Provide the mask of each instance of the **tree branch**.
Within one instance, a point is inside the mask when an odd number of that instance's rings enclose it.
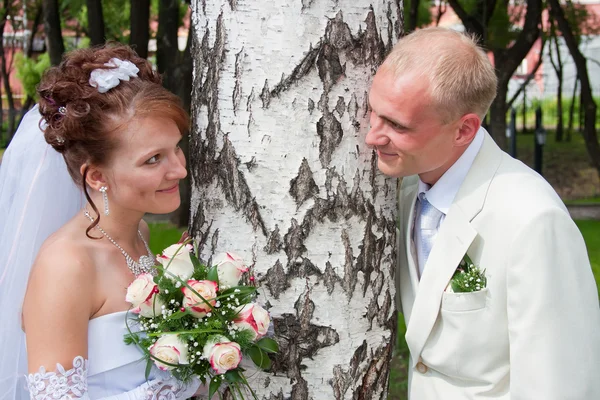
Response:
[[[448,0],[448,4],[449,4],[460,19],[464,26],[467,31],[478,35],[480,41],[483,37],[483,33],[484,29],[480,22],[475,18],[467,13],[465,9],[459,4],[458,0]]]
[[[543,61],[543,51],[545,43],[543,39],[539,58],[533,70],[527,76],[523,83],[507,103],[507,109],[512,107],[512,105],[534,77],[537,72]]]

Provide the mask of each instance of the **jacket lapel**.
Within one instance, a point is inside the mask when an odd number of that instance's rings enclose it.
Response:
[[[418,178],[415,176],[402,179],[402,185],[401,196],[399,200],[400,233],[398,246],[400,257],[398,257],[399,263],[398,273],[399,277],[399,282],[398,287],[400,291],[400,296],[404,318],[408,322],[419,284],[416,262],[412,237],[412,228],[414,220],[415,205],[418,186]],[[406,257],[402,256],[406,253]]]
[[[407,323],[407,329],[406,338],[410,351],[413,367],[419,362],[420,355],[430,334],[439,313],[443,293],[462,258],[477,235],[477,231],[471,226],[471,222],[483,207],[489,186],[500,164],[503,153],[493,141],[491,137],[485,132],[484,142],[481,148],[441,226],[436,238],[419,284],[411,311],[411,316]],[[412,259],[410,252],[406,258]],[[405,291],[406,284],[400,288]],[[413,224],[409,222],[406,226]]]

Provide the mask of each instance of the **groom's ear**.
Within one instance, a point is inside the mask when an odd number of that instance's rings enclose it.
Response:
[[[470,113],[465,115],[460,119],[455,139],[456,146],[465,146],[471,143],[475,136],[481,125],[481,120],[478,114]]]
[[[104,175],[100,169],[92,165],[87,164],[83,164],[80,169],[82,176],[86,173],[86,182],[89,187],[94,190],[98,191],[102,186],[106,186],[107,182]]]

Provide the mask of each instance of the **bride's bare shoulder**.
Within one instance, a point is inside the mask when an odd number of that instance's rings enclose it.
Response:
[[[67,301],[74,298],[89,297],[96,279],[96,269],[92,254],[93,241],[85,236],[85,230],[77,229],[68,223],[49,237],[42,245],[35,260],[30,274],[26,297],[26,303],[28,297],[36,297],[50,288],[54,290]]]

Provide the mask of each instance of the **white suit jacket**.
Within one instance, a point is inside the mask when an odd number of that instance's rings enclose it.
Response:
[[[486,132],[484,142],[438,233],[420,281],[417,275],[416,256],[412,236],[418,177],[403,178],[399,201],[400,212],[399,253],[399,287],[402,309],[407,327],[406,338],[411,354],[409,369],[409,398],[413,400],[453,399],[585,400],[600,399],[600,312],[597,290],[583,238],[557,194],[545,180],[522,163],[501,151]],[[482,291],[471,293],[448,293],[444,290],[465,253],[486,273],[487,287]]]

